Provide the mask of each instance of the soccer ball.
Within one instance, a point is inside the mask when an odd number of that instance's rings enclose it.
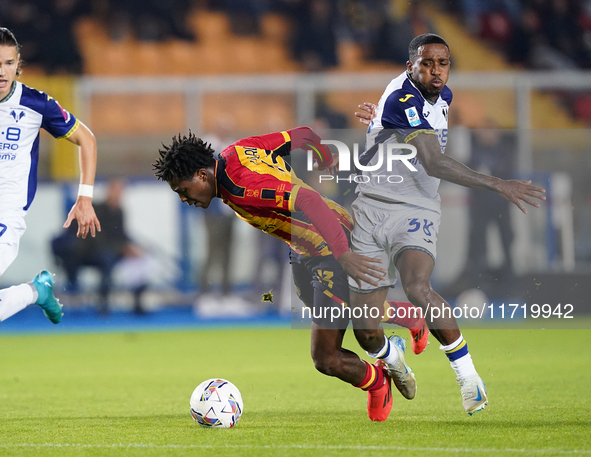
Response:
[[[202,426],[206,427],[227,428],[232,427],[237,423],[241,416],[243,411],[243,402],[240,392],[236,386],[227,380],[214,378],[202,382],[194,391],[190,400],[190,411],[195,422]]]

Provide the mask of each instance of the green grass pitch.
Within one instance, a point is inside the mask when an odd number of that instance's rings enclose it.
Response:
[[[0,336],[0,456],[275,456],[494,455],[591,455],[591,332],[586,330],[470,330],[464,332],[477,368],[488,387],[490,407],[470,417],[463,412],[460,394],[452,370],[433,337],[427,350],[420,357],[408,353],[407,360],[417,375],[418,396],[410,402],[395,393],[393,412],[385,423],[371,423],[365,414],[366,393],[315,371],[309,355],[309,331],[261,328],[255,329],[200,330],[156,332],[17,335]],[[240,388],[244,401],[244,414],[234,429],[204,429],[194,424],[187,406],[192,391],[201,381],[213,377],[228,378]],[[361,353],[350,331],[345,346]]]

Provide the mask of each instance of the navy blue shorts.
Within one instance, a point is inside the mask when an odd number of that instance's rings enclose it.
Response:
[[[349,295],[348,276],[339,263],[333,256],[314,257],[302,256],[290,251],[290,257],[294,282],[298,296],[306,305],[312,308],[312,321],[323,328],[333,328],[346,329],[349,322],[348,313],[342,311],[349,305]]]

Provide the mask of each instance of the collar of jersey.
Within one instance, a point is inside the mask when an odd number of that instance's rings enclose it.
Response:
[[[215,192],[215,196],[220,197],[218,188],[218,165],[219,161],[217,160],[216,160],[214,168],[214,174],[215,180],[214,178]]]
[[[13,81],[11,90],[4,98],[0,100],[0,103],[2,103],[6,101],[14,94],[16,87],[16,81]]]
[[[438,97],[436,101],[432,101],[423,96],[423,95],[420,90],[416,86],[408,71],[408,69],[406,72],[408,80],[410,81],[413,86],[421,95],[426,102],[433,106],[434,105],[436,104],[437,100],[439,100],[440,95],[438,95]]]

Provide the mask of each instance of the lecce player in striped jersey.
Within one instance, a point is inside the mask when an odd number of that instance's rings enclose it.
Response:
[[[348,243],[348,235],[352,228],[352,221],[347,211],[336,203],[324,197],[296,177],[282,157],[297,149],[313,149],[318,151],[316,158],[320,170],[332,166],[332,154],[321,144],[318,135],[306,126],[290,130],[242,139],[227,147],[216,157],[211,146],[192,134],[173,137],[171,144],[162,148],[153,166],[157,178],[168,183],[173,191],[179,195],[181,201],[198,208],[208,208],[213,198],[219,198],[236,212],[237,216],[256,228],[281,239],[289,244],[294,281],[299,296],[306,305],[314,310],[311,328],[311,354],[317,370],[368,391],[368,417],[376,421],[384,421],[392,408],[391,379],[378,359],[375,364],[366,363],[354,353],[342,347],[342,340],[350,319],[345,313],[336,319],[331,311],[336,307],[341,310],[349,305],[348,273],[354,280],[375,283],[386,274],[376,260],[351,252]],[[375,353],[384,342],[383,328],[371,329],[352,318],[355,335],[361,347],[368,353]],[[393,378],[396,386],[406,398],[412,398],[416,389],[413,372],[405,363],[402,353],[399,373]],[[401,353],[405,348],[393,348]]]

